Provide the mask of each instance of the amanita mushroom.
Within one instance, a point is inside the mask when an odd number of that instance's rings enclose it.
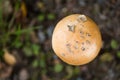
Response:
[[[102,45],[102,41],[100,31],[98,27],[94,21],[92,20],[87,16],[80,14],[73,14],[64,18],[60,21],[59,21],[54,30],[52,38],[52,47],[57,56],[65,62],[72,65],[82,65],[88,63],[94,59],[95,59],[95,58],[98,54]]]

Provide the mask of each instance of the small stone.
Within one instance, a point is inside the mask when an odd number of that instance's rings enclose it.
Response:
[[[78,4],[83,7],[84,6],[86,6],[86,4],[85,0],[78,0]]]
[[[47,32],[48,37],[51,38],[54,27],[53,25],[52,25],[48,27],[46,32]]]
[[[29,76],[28,71],[26,69],[22,69],[19,73],[19,80],[28,80]]]
[[[46,38],[45,33],[41,30],[39,30],[38,33],[38,38],[40,43],[43,43],[44,42]]]

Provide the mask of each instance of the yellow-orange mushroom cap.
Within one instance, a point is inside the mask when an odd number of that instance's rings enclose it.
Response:
[[[59,21],[55,28],[53,32],[52,39],[52,47],[57,56],[65,62],[72,65],[82,65],[87,63],[93,60],[98,54],[100,50],[102,45],[102,41],[100,32],[98,27],[95,22],[88,17],[84,15],[80,14],[73,14],[71,15],[66,17]]]

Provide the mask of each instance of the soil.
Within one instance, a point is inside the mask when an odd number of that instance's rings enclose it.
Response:
[[[8,49],[9,53],[15,56],[17,63],[13,66],[11,66],[5,62],[1,57],[0,62],[0,80],[120,80],[120,0],[17,0],[1,0],[0,3],[3,3],[0,6],[2,9],[2,16],[3,16],[2,20],[5,23],[1,25],[6,25],[4,29],[0,25],[0,38],[4,40],[7,38],[3,38],[6,32],[10,32],[9,38],[5,43],[1,42],[0,43],[1,52],[4,47]],[[55,54],[51,46],[51,39],[53,30],[57,22],[64,17],[71,14],[84,14],[92,18],[98,25],[102,34],[103,46],[99,54],[96,59],[89,63],[85,65],[81,66],[75,66],[69,65],[60,60]],[[21,31],[17,31],[19,30],[19,25]]]

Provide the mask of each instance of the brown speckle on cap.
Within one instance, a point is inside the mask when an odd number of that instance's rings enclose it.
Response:
[[[87,21],[87,17],[84,15],[79,15],[77,21],[82,22],[80,21],[85,22]]]
[[[85,47],[81,47],[81,50],[84,51],[85,51]]]
[[[90,37],[92,35],[90,33],[86,33],[86,36]]]
[[[74,32],[75,30],[75,25],[67,25],[69,31]]]

